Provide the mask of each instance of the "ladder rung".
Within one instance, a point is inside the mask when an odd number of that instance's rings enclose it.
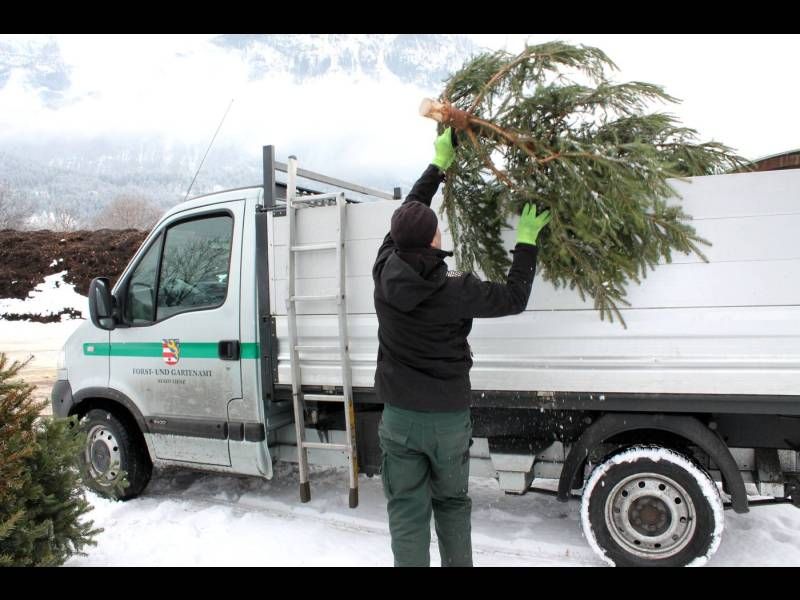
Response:
[[[350,451],[350,446],[346,444],[318,443],[320,442],[303,442],[303,448],[321,449],[334,450]]]
[[[293,348],[299,352],[341,352],[341,347],[337,346],[296,346]]]
[[[326,394],[318,394],[304,393],[303,396],[304,400],[309,401],[316,401],[339,402],[344,402],[346,398],[342,395]]]
[[[327,242],[329,243],[310,244],[291,246],[291,251],[296,252],[314,251],[325,250],[335,250],[338,246],[338,242]]]
[[[294,350],[303,351],[335,351],[337,352],[341,350],[340,346],[311,345],[296,345]]]
[[[304,301],[334,301],[339,300],[340,296],[339,294],[334,294],[330,295],[318,295],[296,296],[290,296],[287,300],[295,302]]]

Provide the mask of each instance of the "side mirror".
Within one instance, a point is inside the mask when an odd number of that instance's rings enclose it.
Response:
[[[94,278],[90,284],[88,297],[90,317],[93,324],[98,328],[109,331],[115,329],[116,325],[114,315],[114,299],[110,291],[108,278]]]

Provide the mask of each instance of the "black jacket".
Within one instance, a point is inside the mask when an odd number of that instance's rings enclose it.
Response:
[[[380,400],[400,408],[421,411],[451,411],[467,409],[470,404],[471,386],[469,376],[472,360],[467,338],[474,317],[498,317],[521,313],[528,303],[535,271],[537,247],[529,244],[516,244],[512,265],[505,284],[480,281],[475,275],[449,271],[443,259],[453,253],[430,248],[401,252],[388,234],[380,247],[373,269],[375,307],[379,323],[379,346],[375,379],[376,392]],[[441,171],[431,164],[413,187],[405,202],[416,200],[430,206],[431,200],[443,178]]]

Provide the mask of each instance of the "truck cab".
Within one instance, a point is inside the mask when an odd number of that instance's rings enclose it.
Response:
[[[159,461],[271,477],[271,463],[266,445],[264,405],[259,401],[258,334],[256,323],[256,288],[254,223],[256,207],[263,195],[261,188],[247,188],[197,198],[171,209],[152,230],[111,291],[116,321],[110,330],[99,329],[90,319],[83,323],[65,343],[66,365],[59,373],[60,388],[69,385],[73,404],[79,405],[87,398],[97,397],[93,404],[109,406],[101,397],[126,408],[141,430],[150,457]],[[101,454],[118,452],[119,444],[95,444]],[[56,406],[60,413],[70,412],[63,397]],[[91,293],[99,294],[95,284]]]

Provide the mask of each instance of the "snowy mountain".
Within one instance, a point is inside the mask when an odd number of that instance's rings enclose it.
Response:
[[[388,189],[413,182],[416,172],[401,172],[413,127],[419,127],[416,105],[423,96],[438,94],[444,80],[479,48],[468,36],[403,34],[397,35],[255,35],[233,34],[183,40],[164,35],[144,43],[121,36],[98,39],[82,36],[59,38],[0,38],[0,180],[29,202],[34,212],[56,203],[73,207],[86,220],[122,192],[145,195],[165,207],[182,200],[229,97],[237,96],[237,103],[196,182],[192,194],[257,183],[261,180],[260,146],[270,142],[316,161],[307,168],[331,166],[337,176],[358,175],[360,183]],[[363,137],[376,117],[389,110],[402,112],[392,150],[399,158],[365,149]],[[317,122],[303,115],[318,112]],[[341,115],[341,122],[331,121],[330,114]],[[365,109],[353,106],[363,97]]]
[[[13,74],[18,73],[24,81],[25,86],[34,91],[48,108],[56,109],[64,103],[64,92],[70,87],[70,67],[63,61],[58,44],[52,40],[42,42],[22,41],[4,41],[0,38],[0,92]]]
[[[464,36],[448,34],[350,35],[334,34],[299,36],[286,34],[274,35],[255,35],[235,34],[215,37],[213,43],[221,47],[240,52],[248,66],[251,79],[262,79],[278,72],[291,73],[297,82],[341,72],[356,77],[382,78],[390,74],[405,82],[436,90],[455,68],[459,67],[477,48],[473,42]]]
[[[0,151],[0,180],[31,206],[31,213],[67,206],[85,226],[111,200],[120,195],[145,196],[164,209],[182,200],[202,155],[202,149],[186,146],[171,148],[154,140],[69,142],[40,145],[10,144]],[[231,149],[217,148],[216,160],[209,163],[200,174],[192,190],[193,195],[236,186],[257,184],[261,177],[256,164],[248,164],[240,154]]]

